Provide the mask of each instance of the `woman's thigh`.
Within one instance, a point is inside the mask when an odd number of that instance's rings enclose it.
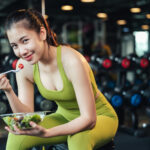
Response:
[[[16,135],[10,133],[8,137],[7,143],[6,150],[26,150],[34,146],[43,145],[47,145],[47,144],[51,145],[61,143],[66,142],[67,138],[67,136],[60,136],[49,138],[43,138],[32,136]],[[39,124],[42,126],[46,128],[52,128],[52,127],[66,123],[67,121],[62,115],[55,113],[50,115],[49,115],[44,118],[44,120]]]
[[[83,131],[73,135],[69,136],[68,137],[68,144],[69,150],[75,150],[79,149],[86,150],[92,150],[97,147],[100,147],[104,145],[110,141],[111,141],[114,136],[115,136],[118,126],[118,119],[116,118],[111,118],[106,116],[102,116],[102,115],[97,117],[97,122],[94,128],[90,130]]]
[[[118,118],[116,117],[113,118],[111,117],[100,115],[97,118],[97,122],[95,127],[90,131],[91,138],[93,143],[94,143],[94,147],[96,150],[97,146],[98,148],[101,147],[112,140],[116,134],[118,127]]]

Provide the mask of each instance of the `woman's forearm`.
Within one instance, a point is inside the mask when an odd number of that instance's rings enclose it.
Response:
[[[22,112],[32,112],[34,111],[25,105],[26,104],[21,103],[21,102],[17,96],[14,92],[12,88],[10,91],[4,91],[8,99],[10,105],[13,112],[13,113]]]
[[[95,126],[96,122],[96,120],[95,120],[84,118],[80,116],[80,117],[77,118],[69,122],[55,127],[48,129],[47,128],[47,133],[46,137],[62,136],[65,135],[71,135],[84,130],[91,129]]]

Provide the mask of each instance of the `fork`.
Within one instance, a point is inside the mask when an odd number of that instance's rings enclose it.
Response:
[[[7,74],[12,72],[15,73],[20,71],[22,69],[20,68],[19,68],[15,70],[11,70],[1,73],[0,74],[1,75]]]

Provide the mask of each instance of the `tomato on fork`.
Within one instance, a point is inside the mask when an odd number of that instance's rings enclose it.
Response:
[[[18,68],[23,69],[24,67],[24,65],[22,64],[20,64],[19,63]]]

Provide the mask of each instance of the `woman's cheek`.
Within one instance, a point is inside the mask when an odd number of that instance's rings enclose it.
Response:
[[[18,57],[20,57],[19,52],[15,51],[14,50],[14,54]]]
[[[30,43],[26,45],[26,49],[29,51],[32,51],[36,49],[36,45],[34,43]]]

